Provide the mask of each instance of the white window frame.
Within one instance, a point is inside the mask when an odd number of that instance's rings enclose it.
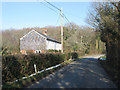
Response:
[[[35,52],[37,55],[40,51],[41,54],[41,50],[35,50]]]

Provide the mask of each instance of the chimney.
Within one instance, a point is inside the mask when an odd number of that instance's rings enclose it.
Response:
[[[47,28],[44,28],[43,30],[43,34],[47,36]]]

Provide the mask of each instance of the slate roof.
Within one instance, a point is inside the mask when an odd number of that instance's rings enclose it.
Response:
[[[50,37],[39,32],[37,32],[47,38],[47,40],[59,43],[61,44],[61,42],[57,41],[57,40]]]
[[[58,43],[62,44],[60,43],[62,42],[57,41],[57,40],[52,38],[48,36],[43,34],[44,33],[41,33],[34,30],[31,30],[31,31],[27,33],[27,34],[20,38],[20,41],[22,39],[28,34],[33,31],[37,32],[39,34],[40,34],[46,38],[48,39],[46,40],[52,41]]]

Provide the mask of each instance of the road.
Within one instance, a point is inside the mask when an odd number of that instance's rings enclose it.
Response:
[[[112,82],[107,74],[101,66],[98,60],[96,59],[100,56],[93,55],[95,56],[87,56],[83,58],[77,60],[68,65],[54,73],[35,83],[28,87],[29,88],[116,88],[115,84]]]

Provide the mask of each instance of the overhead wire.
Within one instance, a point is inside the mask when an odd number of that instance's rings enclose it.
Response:
[[[58,18],[55,24],[55,27],[57,25],[60,18],[59,17],[61,16],[58,16]]]
[[[50,5],[55,8],[61,12],[61,9],[60,9],[46,0],[43,0],[46,2]],[[71,23],[67,17],[66,17],[64,13],[63,12],[63,16],[71,25]]]
[[[60,9],[52,4],[46,0],[43,0],[55,8],[61,12],[61,9]]]
[[[63,14],[64,18],[71,24],[71,23],[67,17],[66,17],[64,13]]]
[[[49,7],[45,4],[43,2],[39,2],[42,4],[53,11],[58,14],[58,12],[53,9]],[[59,14],[60,14],[60,13],[59,12]]]
[[[62,15],[53,9],[49,7],[45,4],[43,2],[39,2],[42,4],[56,13],[60,15]],[[55,24],[56,27],[57,24],[59,19],[59,15],[58,18]]]
[[[46,0],[43,0],[50,5],[55,8],[60,12],[59,14],[62,15],[60,14],[61,12],[61,9],[60,9]],[[63,19],[67,19],[65,20],[71,24],[69,25],[73,25],[71,23],[64,13],[63,14]],[[49,7],[43,3],[41,1],[41,3],[50,9],[57,13],[59,12],[57,12],[53,9]]]

